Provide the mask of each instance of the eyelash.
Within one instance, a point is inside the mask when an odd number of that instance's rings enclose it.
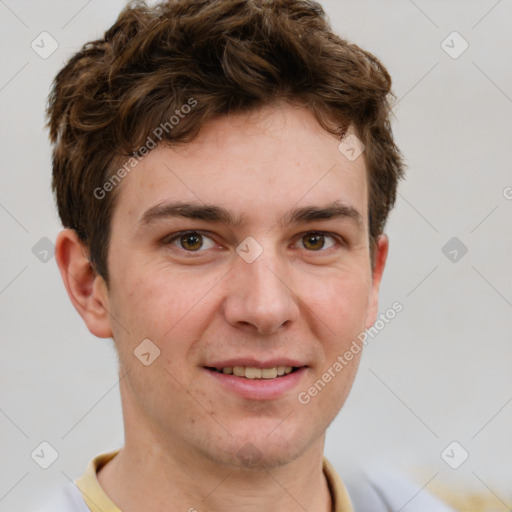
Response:
[[[341,236],[336,234],[324,231],[317,231],[313,230],[302,233],[297,236],[297,240],[301,239],[307,235],[319,235],[330,238],[340,247],[346,247],[347,244]],[[183,235],[192,234],[196,234],[209,239],[213,241],[211,237],[204,232],[197,230],[188,230],[175,233],[171,235],[163,240],[163,245],[171,245],[175,241],[180,239]],[[333,246],[326,249],[310,250],[304,249],[308,252],[313,253],[326,253],[335,247]],[[192,251],[179,247],[183,251],[191,254],[204,252],[205,250]]]

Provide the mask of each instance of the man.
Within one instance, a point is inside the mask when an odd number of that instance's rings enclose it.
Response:
[[[137,511],[305,510],[322,512],[354,510],[346,488],[323,453],[326,430],[344,404],[356,375],[364,333],[377,319],[379,289],[388,251],[388,240],[383,231],[404,167],[389,126],[391,77],[374,56],[332,34],[320,4],[304,0],[173,0],[150,7],[137,3],[129,4],[103,38],[86,44],[56,76],[48,107],[50,134],[53,145],[53,186],[64,229],[56,241],[56,258],[69,297],[93,335],[114,340],[118,355],[125,434],[123,449],[93,458],[85,474],[63,493],[50,510]]]

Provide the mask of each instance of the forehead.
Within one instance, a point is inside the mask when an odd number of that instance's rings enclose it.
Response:
[[[367,188],[366,169],[363,156],[351,161],[338,149],[339,141],[320,126],[310,111],[304,108],[282,105],[245,114],[226,116],[205,124],[194,140],[172,148],[160,145],[151,151],[124,179],[119,188],[114,220],[120,217],[129,224],[139,223],[148,210],[170,201],[179,201],[221,206],[243,220],[244,225],[270,222],[290,211],[293,207],[322,206],[339,202],[360,213],[363,224],[367,226]]]

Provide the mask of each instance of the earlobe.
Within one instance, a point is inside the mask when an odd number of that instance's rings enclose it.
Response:
[[[74,230],[67,229],[59,233],[56,241],[55,256],[64,284],[71,302],[86,324],[91,333],[102,338],[112,337],[112,333],[108,309],[108,297],[107,288],[102,277],[95,272],[88,258],[88,251]]]
[[[372,273],[372,283],[369,298],[369,306],[365,328],[367,329],[373,325],[377,319],[379,300],[379,289],[387,259],[389,247],[389,240],[387,235],[383,234],[378,237],[377,244],[375,251],[375,264]]]

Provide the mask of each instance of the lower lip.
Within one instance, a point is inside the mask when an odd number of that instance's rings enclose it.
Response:
[[[250,379],[225,374],[215,371],[204,369],[207,372],[218,382],[231,391],[246,399],[259,400],[274,400],[281,397],[296,387],[305,374],[307,367],[302,367],[295,371],[280,377],[269,379]]]

